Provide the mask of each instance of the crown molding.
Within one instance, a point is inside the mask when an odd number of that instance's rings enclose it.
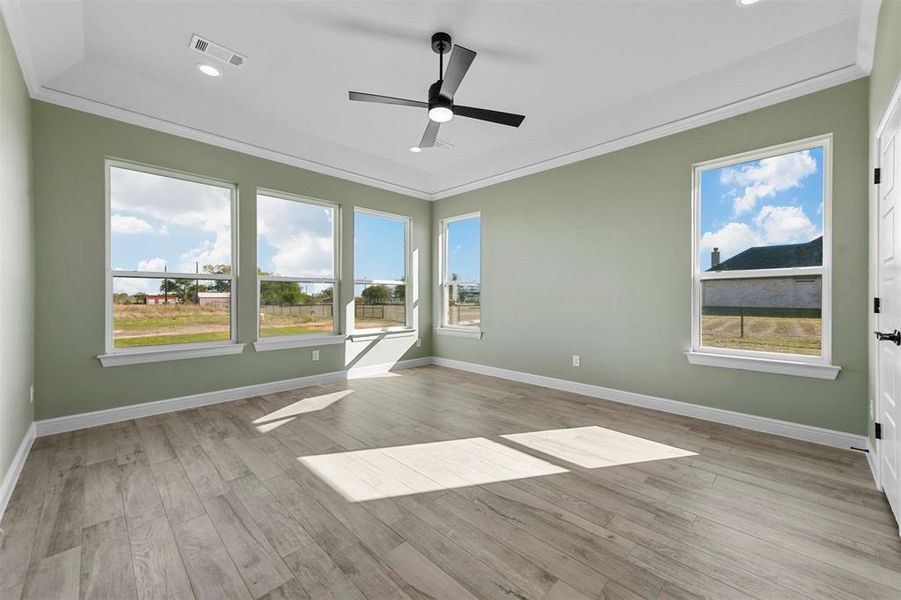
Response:
[[[0,0],[0,11],[3,15],[30,95],[34,99],[193,140],[257,157],[420,199],[433,201],[450,198],[468,192],[613,152],[743,114],[849,82],[867,76],[872,68],[879,11],[882,0],[865,0],[861,7],[856,63],[808,79],[653,127],[595,143],[589,146],[496,174],[438,190],[419,189],[391,181],[384,180],[291,154],[220,135],[178,123],[42,86],[39,82],[30,51],[22,13],[23,0]]]
[[[453,197],[464,193],[606,154],[720,121],[853,81],[867,75],[856,63],[830,72],[735,102],[654,127],[597,143],[591,146],[478,180],[433,192],[430,199],[437,200]]]

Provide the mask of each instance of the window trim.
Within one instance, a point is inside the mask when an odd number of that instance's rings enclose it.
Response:
[[[256,334],[254,345],[256,351],[296,348],[339,343],[335,341],[341,335],[340,302],[341,264],[341,250],[342,206],[338,203],[300,195],[282,192],[266,188],[257,188],[255,198],[257,202],[260,195],[267,196],[283,200],[327,207],[334,209],[333,228],[333,278],[321,277],[256,276],[255,304],[256,308]],[[260,289],[262,281],[274,281],[304,283],[331,283],[333,287],[333,328],[331,333],[311,334],[299,334],[282,336],[262,337],[260,329]],[[257,231],[255,255],[258,255],[259,235]],[[258,208],[255,215],[258,219]]]
[[[481,211],[476,211],[440,219],[439,224],[438,255],[438,276],[437,284],[440,298],[439,319],[439,324],[436,329],[439,334],[460,337],[466,337],[480,339],[483,333],[481,325],[481,316],[479,325],[454,325],[448,323],[448,296],[449,284],[447,280],[448,271],[447,267],[448,249],[448,226],[452,223],[478,218],[480,222],[479,235],[480,299],[481,304],[482,236]]]
[[[690,363],[802,375],[799,371],[810,372],[810,369],[773,370],[773,363],[812,365],[831,365],[832,353],[832,198],[833,176],[833,134],[830,133],[692,164],[691,291],[691,349],[686,355]],[[699,257],[700,245],[700,186],[701,174],[710,170],[819,147],[823,147],[823,265],[818,267],[747,270],[708,273],[700,271]],[[701,281],[746,278],[816,275],[822,276],[821,327],[821,352],[819,356],[712,347],[701,344]],[[715,357],[708,360],[703,357]]]
[[[105,188],[105,309],[105,352],[97,357],[105,367],[214,355],[239,353],[243,348],[243,344],[238,344],[237,328],[238,303],[237,290],[239,262],[238,257],[238,188],[236,183],[219,179],[107,156],[104,162]],[[115,167],[165,177],[209,185],[229,189],[230,195],[231,274],[205,274],[202,278],[195,273],[135,271],[113,270],[111,264],[111,184],[110,170]],[[230,302],[230,336],[229,340],[160,345],[130,348],[118,348],[114,347],[113,281],[114,277],[134,277],[150,279],[185,279],[226,280],[230,282],[231,295]],[[113,358],[125,355],[135,356],[132,360]]]
[[[356,223],[354,218],[354,262],[353,267],[354,277],[352,285],[352,309],[348,314],[349,327],[347,333],[351,340],[381,333],[409,332],[418,330],[417,324],[410,323],[412,318],[413,279],[411,275],[412,255],[412,218],[408,216],[357,206],[353,208],[355,217],[357,213],[363,213],[390,219],[401,220],[404,224],[404,280],[357,279],[355,259],[356,255]],[[360,329],[356,327],[356,312],[355,308],[356,294],[355,289],[357,285],[370,285],[373,284],[396,285],[406,285],[404,305],[405,309],[405,324],[384,328],[366,328]]]

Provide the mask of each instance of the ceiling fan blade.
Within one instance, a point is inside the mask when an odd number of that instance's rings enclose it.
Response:
[[[376,103],[397,105],[420,108],[428,108],[428,103],[419,101],[401,98],[350,91],[349,92],[349,100],[354,101],[359,101]]]
[[[458,105],[454,105],[453,109],[454,115],[466,117],[515,127],[519,127],[526,116],[521,115],[491,110]]]
[[[447,68],[445,69],[443,81],[439,93],[446,98],[453,99],[458,88],[474,59],[477,53],[459,45],[454,45]]]
[[[434,147],[440,123],[430,120],[429,120],[419,146],[421,148],[429,148]]]

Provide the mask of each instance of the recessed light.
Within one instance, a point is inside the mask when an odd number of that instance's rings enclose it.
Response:
[[[417,153],[421,152],[421,148],[417,146],[410,147],[410,152]]]
[[[196,67],[199,71],[205,75],[212,77],[221,77],[221,71],[217,68],[211,65],[205,64],[197,64]]]
[[[750,6],[757,3],[760,0],[737,0],[737,2],[738,6],[743,7]]]

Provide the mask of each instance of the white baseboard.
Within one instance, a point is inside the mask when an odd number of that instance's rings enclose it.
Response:
[[[878,455],[874,446],[868,436],[866,443],[867,455],[867,459],[876,488],[881,490],[882,488],[878,465]]]
[[[4,515],[6,509],[14,488],[18,480],[35,437],[35,424],[33,423],[28,427],[17,451],[14,456],[12,461],[7,470],[0,487],[0,519]]]
[[[859,435],[705,406],[578,382],[443,358],[435,357],[432,364],[441,366],[564,391],[696,418],[834,447],[848,449],[853,446],[866,447],[867,437]]]
[[[34,425],[37,437],[45,436],[165,413],[301,388],[341,381],[355,377],[367,377],[394,370],[398,370],[431,364],[432,358],[426,357],[392,363],[353,368],[346,371],[334,371],[321,374],[227,389],[144,403],[36,421]]]

